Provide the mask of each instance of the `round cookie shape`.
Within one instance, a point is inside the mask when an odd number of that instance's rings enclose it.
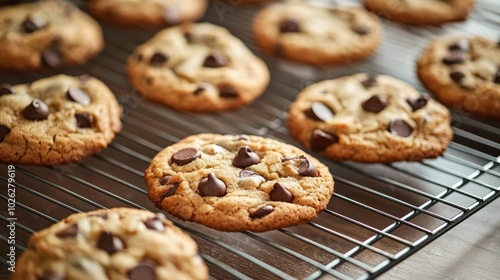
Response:
[[[417,63],[417,72],[422,83],[443,103],[460,112],[467,112],[494,119],[500,119],[500,45],[496,42],[480,36],[472,36],[470,37],[446,37],[435,40],[421,55]]]
[[[57,68],[69,65],[78,65],[83,64],[102,50],[104,43],[101,29],[96,21],[72,4],[66,1],[39,1],[41,2],[8,6],[0,9],[0,69],[7,69],[23,71],[44,68]]]
[[[436,26],[451,22],[463,21],[467,19],[468,15],[474,6],[475,0],[365,0],[364,5],[367,9],[380,16],[389,19],[389,20],[406,24],[419,26],[432,25]]]
[[[355,7],[333,7],[321,6],[302,1],[288,1],[270,5],[258,12],[253,21],[253,32],[256,41],[264,53],[303,63],[319,66],[325,66],[333,64],[345,64],[364,59],[372,55],[381,43],[382,30],[379,20],[373,15],[361,8]]]
[[[265,63],[253,54],[240,40],[233,36],[224,28],[208,23],[190,24],[164,29],[151,39],[137,48],[128,60],[128,71],[133,86],[147,98],[181,111],[200,112],[219,112],[236,109],[251,103],[263,93],[270,79],[269,72]]]
[[[202,17],[207,7],[207,0],[150,0],[146,1],[138,0],[88,0],[88,6],[91,14],[101,19],[123,25],[134,26],[169,26],[179,24],[185,22],[195,21]]]
[[[288,126],[292,136],[309,149],[331,159],[339,161],[348,160],[371,163],[388,163],[398,161],[418,161],[428,158],[434,158],[443,153],[453,136],[450,124],[450,113],[444,106],[429,98],[427,94],[416,91],[411,85],[389,76],[380,75],[357,74],[352,76],[348,76],[320,82],[307,87],[298,96],[289,109]],[[311,116],[309,112],[319,102],[331,112],[331,117],[318,119]]]
[[[149,211],[129,208],[114,208],[107,210],[99,210],[71,215],[57,223],[32,235],[27,248],[19,258],[15,273],[11,275],[11,280],[62,279],[141,279],[145,280],[154,279],[208,279],[208,271],[202,259],[197,255],[197,245],[191,237],[178,228],[161,213],[155,214]]]
[[[261,232],[305,223],[316,217],[319,212],[325,209],[332,195],[334,183],[327,166],[295,147],[278,141],[257,136],[208,134],[190,136],[166,148],[156,155],[145,173],[145,180],[148,186],[148,196],[156,206],[181,219],[196,222],[221,231],[248,231]],[[178,164],[171,158],[179,151],[187,148],[199,150],[200,156],[187,164]]]
[[[41,79],[30,84],[14,85],[0,84],[0,95],[0,162],[7,164],[47,165],[55,165],[78,161],[89,155],[99,152],[107,146],[121,129],[122,125],[120,119],[122,112],[121,108],[109,88],[97,79],[87,76],[74,77],[62,75]]]

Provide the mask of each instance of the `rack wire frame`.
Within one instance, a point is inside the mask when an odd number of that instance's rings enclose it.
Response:
[[[498,122],[480,119],[451,108],[455,138],[445,153],[437,159],[413,163],[376,164],[340,163],[318,156],[331,170],[336,181],[335,192],[327,209],[314,220],[304,225],[262,233],[243,232],[237,233],[220,232],[195,224],[172,219],[175,224],[190,234],[199,244],[200,254],[209,267],[211,279],[373,279],[393,267],[475,213],[500,196],[500,130]],[[500,26],[500,4],[487,0],[479,1],[468,23],[451,24],[445,28],[412,28],[384,21],[384,44],[375,56],[364,62],[345,66],[318,69],[262,55],[254,44],[251,33],[251,20],[258,7],[242,6],[236,1],[226,3],[216,0],[211,2],[204,20],[227,27],[267,62],[272,74],[272,80],[265,94],[252,105],[237,111],[220,114],[189,114],[177,112],[147,101],[130,87],[125,70],[126,59],[135,47],[149,38],[157,31],[145,28],[124,28],[103,23],[107,44],[103,53],[84,67],[67,67],[63,72],[73,75],[90,74],[102,80],[113,90],[124,109],[123,130],[106,150],[78,163],[52,167],[15,166],[16,253],[18,257],[24,249],[31,234],[60,220],[69,214],[98,208],[131,207],[156,211],[146,195],[143,172],[156,153],[188,135],[205,132],[262,135],[300,146],[288,133],[286,126],[287,108],[301,89],[312,82],[359,72],[385,73],[404,79],[423,91],[414,74],[414,59],[433,37],[462,32],[493,36]],[[23,76],[0,72],[1,82],[22,83],[57,74],[57,70]],[[10,200],[7,188],[3,187],[0,194],[0,227],[4,228],[10,222],[6,206]],[[2,248],[0,277],[7,277],[8,234],[1,234],[0,242]],[[0,165],[0,182],[6,186],[9,178],[6,165]]]

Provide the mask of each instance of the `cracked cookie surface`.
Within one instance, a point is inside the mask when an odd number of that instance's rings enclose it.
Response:
[[[207,268],[197,253],[197,246],[190,236],[176,227],[161,213],[155,214],[148,211],[128,208],[116,208],[107,210],[100,210],[71,215],[63,220],[31,236],[27,248],[19,258],[16,270],[11,276],[11,280],[70,279],[90,279],[95,280],[118,279],[139,279],[143,280],[164,279],[208,279],[208,273]]]
[[[181,111],[200,112],[218,112],[236,109],[251,103],[263,93],[270,79],[269,72],[265,63],[253,54],[240,40],[233,36],[224,28],[208,23],[186,24],[181,26],[168,28],[161,31],[151,39],[137,48],[128,60],[128,71],[133,86],[147,98]]]
[[[104,44],[101,29],[96,21],[72,4],[66,1],[38,1],[40,2],[10,6],[0,9],[0,68],[18,70],[33,70],[46,67],[51,68],[56,68],[68,65],[76,65],[83,64],[90,58],[100,52]]]
[[[500,44],[486,38],[478,36],[470,37],[445,37],[434,41],[422,54],[417,63],[418,76],[422,82],[440,101],[456,110],[468,112],[495,119],[500,119]]]
[[[427,94],[418,92],[411,85],[389,76],[379,75],[356,74],[331,80],[322,81],[305,88],[298,96],[289,109],[288,126],[293,137],[313,151],[335,160],[350,160],[364,162],[418,161],[427,158],[435,158],[445,150],[452,138],[452,131],[450,125],[450,113],[444,106],[433,100]]]
[[[38,80],[30,84],[12,85],[0,84],[0,161],[7,164],[48,165],[56,165],[80,160],[87,156],[98,152],[107,146],[121,129],[121,108],[109,88],[98,80],[89,76],[74,77],[63,75],[59,75]]]
[[[155,205],[181,219],[196,222],[212,228],[224,231],[240,231],[247,230],[259,232],[305,223],[316,217],[317,213],[325,209],[332,195],[334,182],[327,166],[295,147],[278,141],[257,136],[237,135],[200,134],[188,137],[164,149],[152,161],[145,173],[145,179],[148,186],[149,197]]]
[[[253,33],[256,41],[264,53],[304,63],[320,66],[334,64],[344,64],[365,59],[374,53],[380,44],[382,29],[378,19],[373,15],[360,7],[332,7],[320,6],[301,1],[286,1],[288,2],[269,5],[257,13],[253,21]]]

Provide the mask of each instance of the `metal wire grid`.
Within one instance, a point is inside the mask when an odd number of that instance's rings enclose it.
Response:
[[[258,234],[249,232],[235,233],[223,233],[195,224],[174,220],[178,226],[193,236],[200,246],[200,254],[208,264],[212,279],[331,279],[361,279],[374,278],[395,265],[500,196],[500,131],[498,123],[478,119],[453,111],[453,123],[455,138],[446,152],[437,159],[414,163],[376,164],[338,163],[320,157],[330,168],[336,181],[335,192],[328,208],[313,221],[304,225]],[[124,107],[124,130],[106,150],[77,164],[54,167],[38,167],[16,166],[16,239],[17,257],[22,252],[31,234],[75,212],[123,206],[155,210],[146,195],[143,172],[155,154],[165,147],[189,135],[204,132],[266,135],[299,146],[289,135],[286,129],[286,111],[297,93],[310,82],[362,71],[388,73],[419,85],[415,79],[412,66],[404,68],[415,59],[407,55],[419,53],[428,41],[422,39],[442,34],[442,29],[416,29],[385,23],[385,44],[375,58],[360,64],[337,68],[315,69],[269,57],[262,57],[268,62],[272,75],[272,81],[266,93],[252,105],[237,111],[221,114],[182,114],[144,100],[130,88],[124,68],[124,62],[135,46],[151,37],[155,31],[146,29],[127,29],[104,24],[107,46],[103,54],[85,66],[65,69],[66,73],[76,75],[89,73],[105,82],[113,90]],[[256,8],[219,5],[218,1],[212,1],[205,20],[227,27],[258,54],[258,50],[253,44],[250,31],[250,22]],[[500,26],[498,9],[491,8],[492,2],[478,2],[477,9],[466,28],[474,30],[478,27],[496,28]],[[57,73],[48,73],[25,76],[2,74],[2,80],[12,83],[26,82]],[[1,228],[5,228],[7,220],[6,206],[0,209]],[[0,178],[4,185],[7,181],[7,166],[2,164]],[[0,244],[6,251],[8,236],[1,234]],[[0,199],[7,202],[6,188],[1,188]],[[6,254],[1,254],[2,270],[6,270]],[[446,32],[465,26],[451,25]],[[415,46],[415,38],[424,41]],[[404,48],[406,53],[397,53]]]

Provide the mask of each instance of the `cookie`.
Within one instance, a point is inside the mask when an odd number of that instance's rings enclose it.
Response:
[[[128,71],[133,86],[147,98],[181,111],[200,112],[220,112],[239,108],[252,102],[263,93],[270,79],[269,72],[265,63],[253,54],[240,40],[233,36],[224,28],[207,23],[187,24],[162,30],[153,38],[137,48],[128,60]]]
[[[191,237],[176,227],[161,213],[155,214],[148,211],[128,208],[116,208],[107,210],[100,210],[71,215],[63,220],[31,236],[27,248],[20,257],[17,264],[16,272],[11,274],[11,280],[70,279],[91,279],[95,280],[118,279],[139,279],[143,280],[156,279],[208,279],[207,267],[197,253],[197,245]]]
[[[207,0],[151,0],[147,1],[135,0],[88,0],[88,6],[91,14],[100,19],[124,25],[149,26],[157,26],[174,25],[185,22],[195,21],[202,17],[207,7]]]
[[[253,31],[256,42],[265,54],[280,56],[287,59],[317,66],[336,64],[344,64],[364,59],[372,55],[380,45],[382,30],[380,23],[376,17],[362,8],[352,7],[347,8],[337,7],[331,8],[324,6],[319,6],[303,1],[286,1],[288,2],[273,4],[268,6],[257,13],[253,21]]]
[[[121,129],[121,108],[112,93],[103,83],[96,79],[88,76],[74,77],[60,75],[42,79],[29,84],[16,85],[0,84],[0,162],[8,164],[49,165],[56,165],[80,160],[87,156],[98,152],[107,146]]]
[[[365,0],[364,5],[367,9],[380,16],[390,20],[406,24],[419,26],[426,25],[441,25],[445,23],[452,22],[463,21],[467,19],[468,15],[474,6],[475,0]]]
[[[445,107],[430,98],[427,94],[416,91],[411,85],[389,76],[379,75],[356,74],[331,80],[323,81],[305,88],[298,96],[289,109],[288,126],[292,136],[309,149],[326,157],[339,161],[350,160],[371,163],[388,163],[398,161],[418,161],[428,158],[434,158],[442,154],[451,140],[450,113]]]
[[[295,147],[278,141],[257,136],[237,135],[201,134],[188,137],[166,148],[154,157],[145,174],[149,197],[156,206],[183,220],[196,222],[221,231],[242,231],[247,230],[259,232],[282,228],[304,223],[316,217],[317,213],[325,209],[332,195],[334,182],[327,166]]]
[[[0,69],[23,70],[33,70],[46,67],[51,68],[56,68],[69,65],[78,65],[83,64],[102,50],[104,44],[101,29],[97,22],[68,1],[42,1],[34,3],[17,5],[0,8]]]
[[[469,37],[445,37],[434,41],[422,54],[417,63],[418,75],[422,82],[440,101],[458,111],[471,113],[490,118],[500,119],[500,44],[480,36],[473,36]]]

